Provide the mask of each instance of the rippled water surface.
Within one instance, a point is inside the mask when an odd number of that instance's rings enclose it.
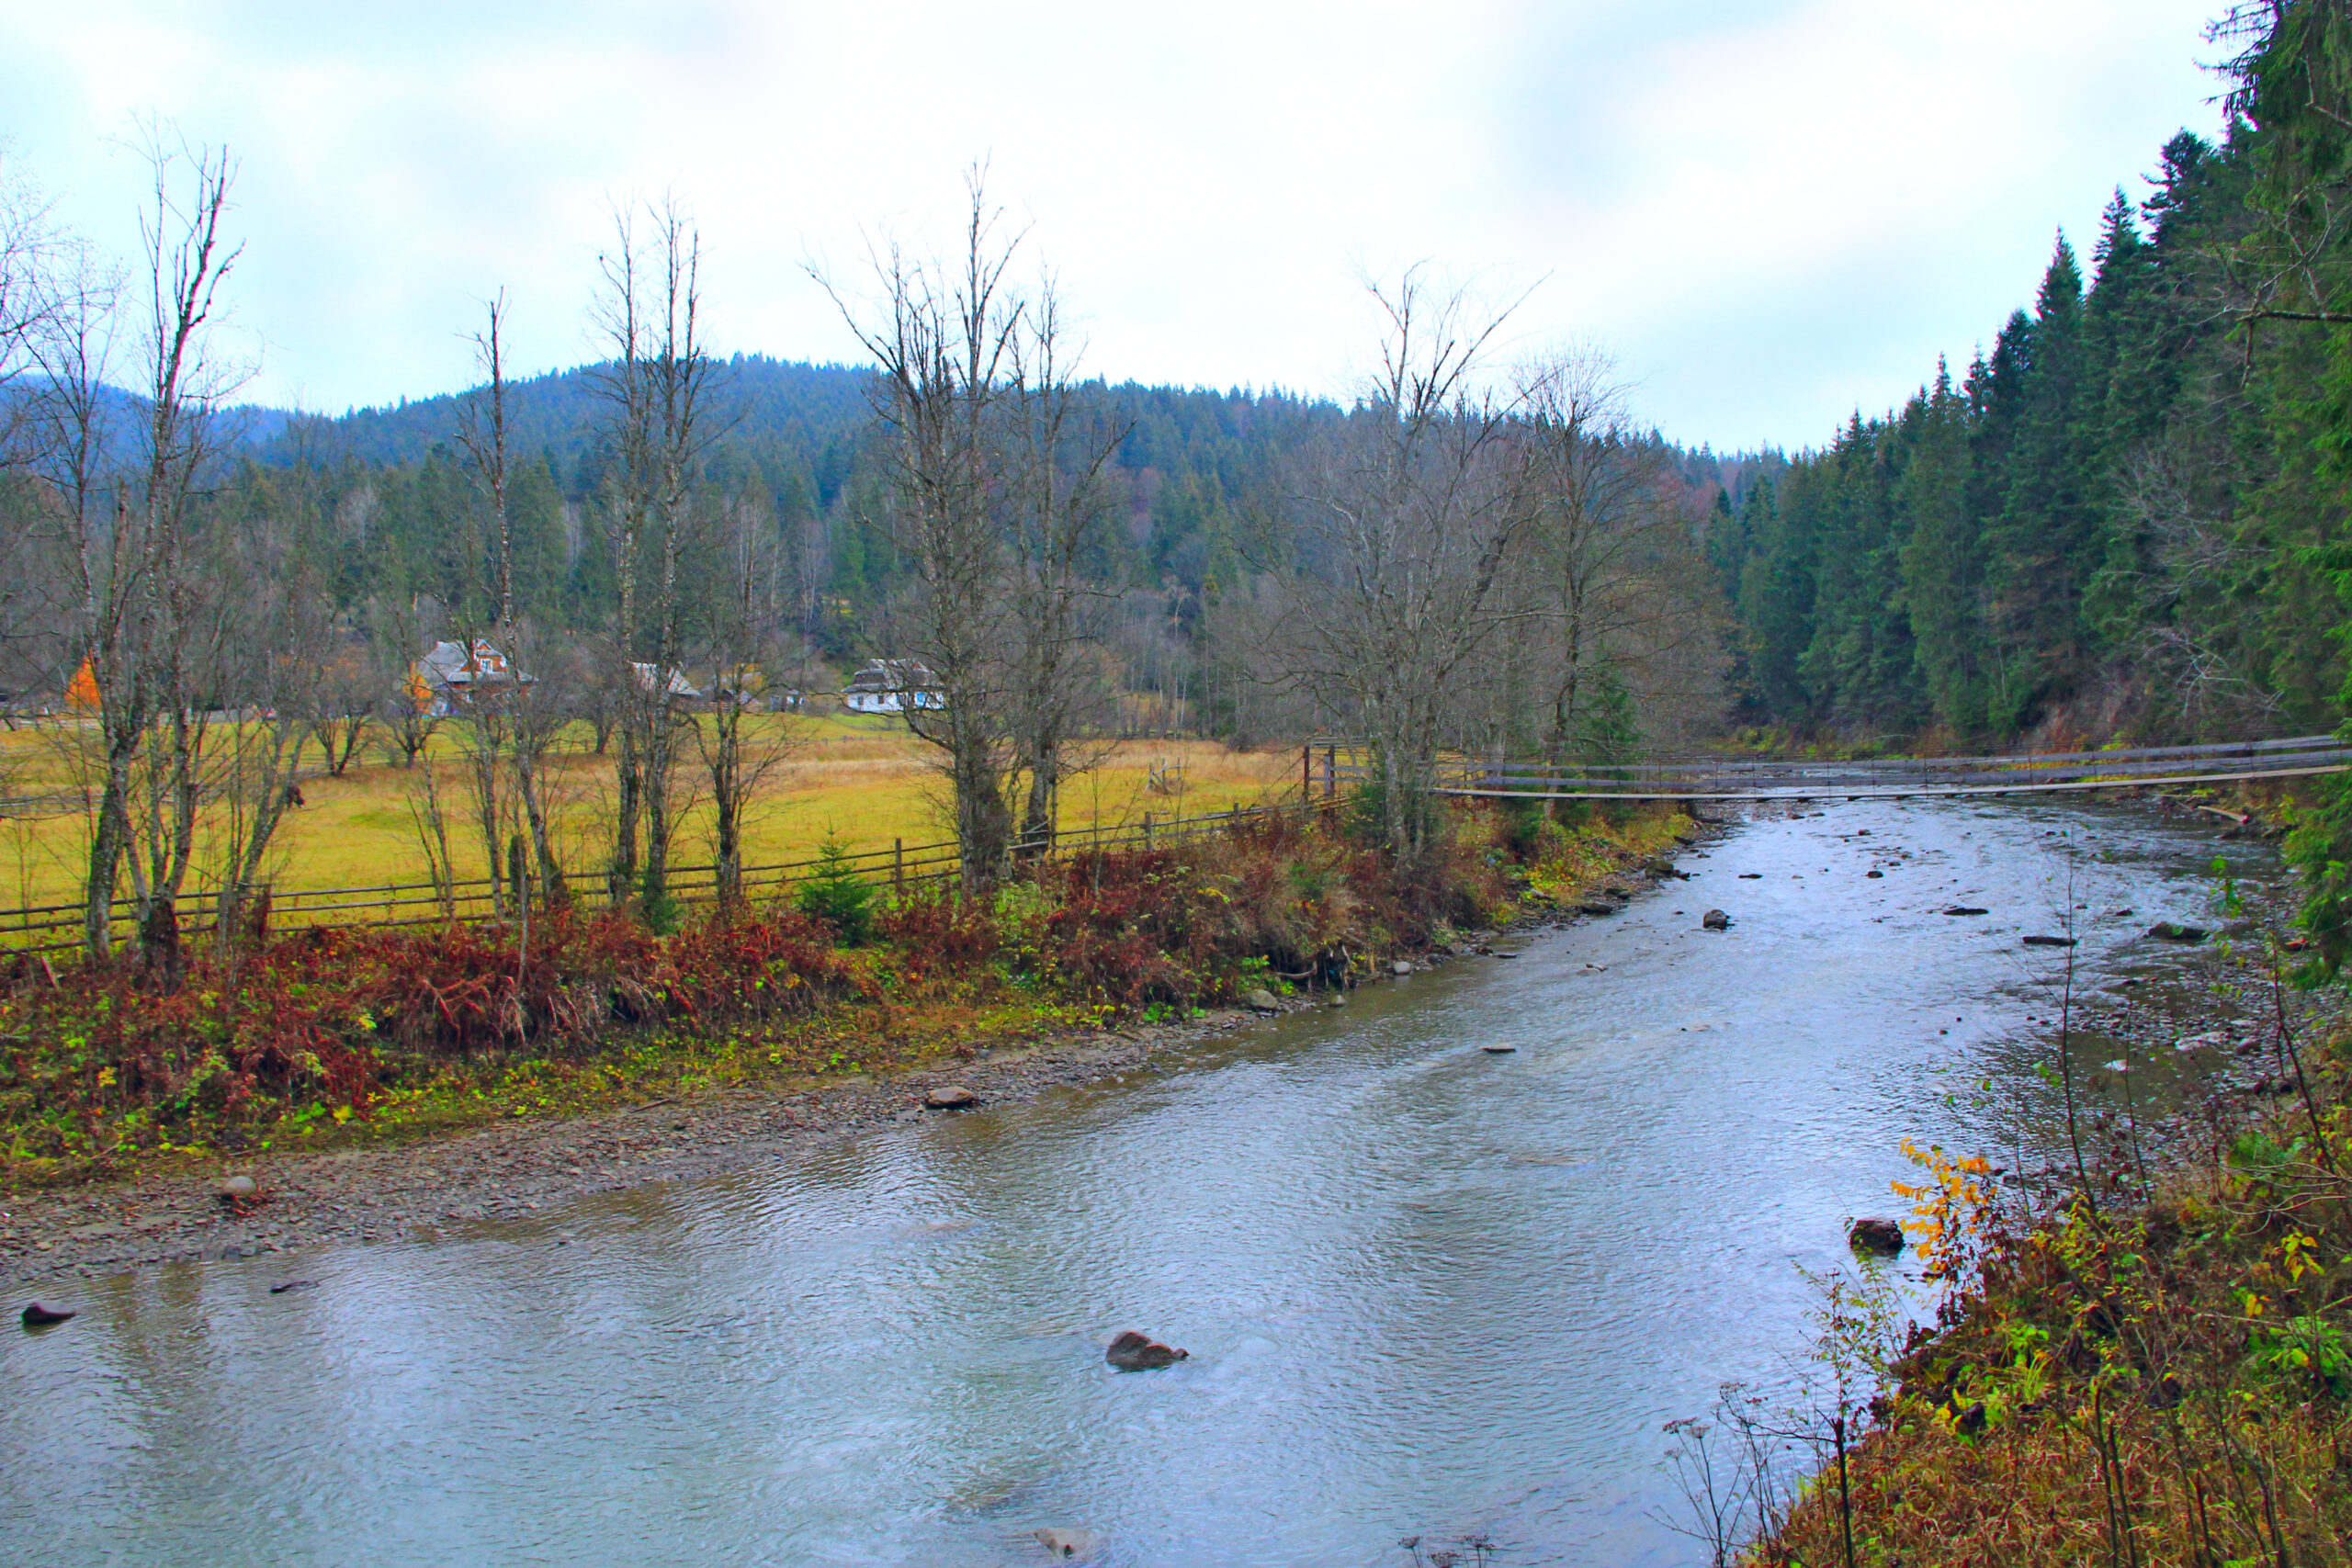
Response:
[[[2018,943],[2079,901],[2085,970],[2099,985],[2186,961],[2135,937],[2155,918],[2205,919],[2211,835],[2081,807],[1860,804],[1736,829],[1621,916],[1527,939],[1516,961],[1479,961],[1362,992],[1351,1008],[1271,1022],[1113,1084],[853,1139],[754,1172],[588,1201],[529,1224],[287,1258],[185,1266],[90,1284],[64,1329],[0,1335],[0,1561],[51,1563],[1015,1563],[1046,1560],[1035,1529],[1087,1531],[1105,1564],[1402,1565],[1399,1538],[1488,1534],[1511,1564],[1686,1562],[1659,1425],[1702,1410],[1726,1377],[1774,1382],[1804,1337],[1809,1294],[1796,1269],[1837,1263],[1846,1215],[1886,1211],[1903,1134],[2000,1151],[2014,1132],[1946,1090],[1990,1073],[2028,1093],[2028,1018],[2046,1015],[2053,957]],[[1190,1348],[1193,1359],[1164,1372],[1114,1375],[1100,1348],[1129,1325]],[[2060,836],[2102,857],[2067,889]],[[1736,916],[1727,934],[1695,929],[1709,906]],[[1991,909],[1979,919],[1934,913],[1955,900]],[[299,1274],[319,1288],[273,1296],[268,1285]]]

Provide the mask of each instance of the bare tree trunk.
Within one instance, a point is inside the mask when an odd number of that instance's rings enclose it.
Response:
[[[162,989],[176,989],[183,965],[176,906],[193,855],[206,719],[197,705],[203,698],[199,661],[217,649],[206,647],[204,585],[190,570],[183,527],[199,478],[215,454],[212,406],[233,387],[206,358],[206,329],[221,286],[240,254],[220,231],[233,169],[224,152],[172,152],[152,141],[153,199],[143,227],[152,320],[143,476],[140,494],[143,558],[140,564],[141,615],[148,629],[141,664],[164,723],[164,750],[155,766],[147,820],[149,876],[139,899],[142,963]],[[173,191],[174,165],[184,156],[193,159],[187,192]]]
[[[662,919],[669,914],[668,867],[681,800],[672,783],[678,741],[672,685],[680,679],[680,560],[694,515],[689,493],[695,466],[718,428],[706,407],[716,369],[701,342],[698,235],[676,205],[655,209],[653,243],[641,248],[628,211],[616,215],[616,246],[604,259],[603,327],[616,355],[601,377],[617,477],[610,525],[617,577],[618,608],[613,641],[620,696],[618,808],[609,880],[616,899],[636,889],[648,914]],[[650,528],[661,561],[650,606],[639,604],[639,556]],[[637,818],[645,818],[641,864]]]

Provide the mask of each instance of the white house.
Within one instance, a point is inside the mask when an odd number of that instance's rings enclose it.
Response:
[[[842,688],[843,704],[850,711],[864,713],[902,713],[910,708],[933,709],[944,707],[944,694],[936,689],[936,678],[921,661],[910,660],[877,660],[867,662]]]

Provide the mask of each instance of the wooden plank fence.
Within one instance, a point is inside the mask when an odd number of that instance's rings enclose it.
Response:
[[[2104,750],[1919,758],[1764,760],[1714,757],[1654,758],[1616,767],[1570,766],[1538,760],[1444,758],[1437,782],[1442,794],[1468,797],[1758,802],[1986,795],[2184,785],[2316,776],[2352,771],[2352,748],[2331,735],[2272,739]],[[1301,749],[1301,789],[1310,795],[1334,797],[1345,786],[1372,776],[1367,756],[1346,741],[1320,740]]]

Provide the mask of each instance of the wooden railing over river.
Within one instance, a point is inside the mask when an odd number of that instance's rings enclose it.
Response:
[[[1441,792],[1463,797],[1657,800],[1700,802],[1819,801],[2087,791],[2116,788],[2189,786],[2258,780],[2304,778],[2352,771],[2352,748],[2331,735],[2264,740],[2086,751],[1912,758],[1759,760],[1727,757],[1662,758],[1611,766],[1506,759],[1451,759],[1441,767]],[[1331,795],[1370,775],[1367,759],[1346,743],[1326,741],[1302,750],[1302,785],[1310,793]]]

